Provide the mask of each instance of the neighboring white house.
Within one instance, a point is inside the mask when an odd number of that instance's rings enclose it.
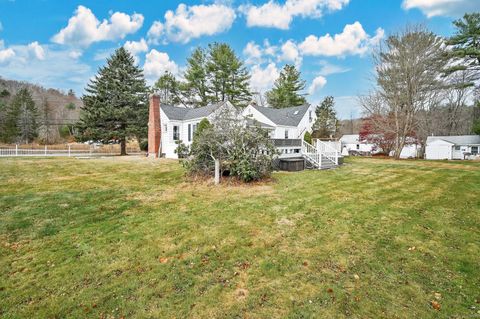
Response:
[[[376,147],[375,144],[365,142],[360,140],[359,134],[352,134],[348,135],[344,135],[340,138],[341,150],[342,155],[348,155],[352,152],[357,152],[360,154],[374,154],[382,151]],[[404,146],[400,155],[400,158],[417,158],[421,147],[417,144],[410,144]]]
[[[480,135],[464,135],[460,136],[429,136],[426,141],[425,158],[427,159],[436,160],[449,159],[447,160],[474,158],[479,156],[480,139]]]
[[[375,149],[375,145],[373,144],[367,143],[364,141],[360,141],[360,139],[359,134],[351,134],[349,135],[344,135],[340,138],[341,150],[342,155],[348,155],[353,151],[361,153],[374,153]]]

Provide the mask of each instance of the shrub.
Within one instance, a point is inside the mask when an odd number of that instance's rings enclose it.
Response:
[[[139,143],[139,146],[140,150],[144,151],[148,151],[148,140],[144,139],[145,140],[141,140]]]
[[[178,156],[179,159],[182,159],[187,158],[187,157],[189,153],[189,148],[181,141],[176,141],[177,146],[175,150],[175,152]]]
[[[215,119],[212,126],[205,127],[198,131],[193,141],[190,156],[185,166],[190,174],[203,174],[210,175],[214,174],[214,163],[216,158],[220,161],[222,173],[228,171],[230,175],[237,177],[243,181],[248,182],[264,178],[269,177],[273,169],[272,164],[273,157],[276,155],[276,150],[272,142],[264,130],[257,126],[247,126],[245,122],[238,111],[225,109]]]
[[[307,131],[304,135],[304,141],[310,144],[312,144],[312,137],[311,133]]]

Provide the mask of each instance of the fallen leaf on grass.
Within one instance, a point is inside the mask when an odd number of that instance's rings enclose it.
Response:
[[[436,292],[437,293],[434,293],[435,298],[436,300],[440,300],[442,297],[442,295],[441,294]]]
[[[160,257],[159,259],[160,263],[167,263],[169,259],[168,257]]]
[[[410,247],[409,246],[408,251],[413,251],[417,248],[414,246]]]
[[[440,310],[441,306],[439,302],[438,304],[438,302],[433,300],[432,302],[431,300],[431,306],[436,310]]]

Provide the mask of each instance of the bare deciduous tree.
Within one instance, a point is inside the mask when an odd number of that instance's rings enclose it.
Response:
[[[389,36],[374,53],[373,57],[376,65],[376,74],[375,78],[377,85],[374,99],[364,99],[362,103],[365,116],[374,119],[391,118],[393,127],[387,128],[394,131],[395,139],[394,156],[399,159],[402,148],[408,143],[408,139],[421,123],[418,119],[419,112],[429,111],[439,104],[444,83],[441,76],[447,62],[445,57],[443,40],[422,26],[412,26],[399,33]]]

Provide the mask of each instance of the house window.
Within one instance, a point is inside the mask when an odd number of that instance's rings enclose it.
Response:
[[[174,125],[173,128],[173,140],[176,141],[180,140],[179,127],[180,126]]]
[[[356,144],[356,149],[359,150],[360,148],[360,144]]]
[[[461,149],[461,146],[455,146],[455,150],[458,151],[462,150]]]
[[[285,132],[285,139],[288,139],[289,138],[288,129],[286,129]]]
[[[192,127],[193,125],[192,136],[192,140],[195,135],[196,129],[197,131],[197,125],[199,124],[193,124]]]
[[[309,120],[311,123],[313,119],[312,115],[312,111],[309,111]]]
[[[471,149],[471,154],[473,155],[477,155],[478,153],[478,146],[472,146]]]
[[[188,141],[190,142],[192,139],[192,124],[188,124]]]
[[[167,132],[168,125],[166,123],[164,126],[164,132]]]

